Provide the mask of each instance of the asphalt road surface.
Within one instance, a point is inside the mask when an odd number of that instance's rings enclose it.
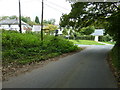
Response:
[[[57,61],[51,62],[43,67],[41,68],[36,69],[31,72],[26,73],[13,78],[9,78],[11,79],[8,81],[3,82],[3,88],[117,88],[117,83],[114,77],[111,72],[107,63],[106,58],[108,51],[113,47],[109,45],[98,45],[96,46],[86,46],[88,47],[84,50],[73,55],[68,56]]]

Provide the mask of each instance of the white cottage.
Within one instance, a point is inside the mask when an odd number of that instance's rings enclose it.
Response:
[[[19,31],[19,20],[17,19],[8,19],[0,21],[0,29],[10,30]],[[32,30],[32,27],[30,26],[26,23],[22,21],[21,20],[22,33],[24,33],[28,30]]]
[[[95,29],[94,33],[90,34],[94,36],[95,36],[95,41],[98,41],[99,40],[99,36],[103,36],[104,34],[104,29]]]

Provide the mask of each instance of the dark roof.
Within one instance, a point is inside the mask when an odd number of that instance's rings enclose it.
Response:
[[[8,19],[0,21],[0,25],[18,25],[19,24],[19,20],[17,19]],[[22,25],[26,25],[26,23],[22,21],[21,22]]]
[[[103,36],[104,34],[104,29],[97,29],[94,31],[95,32],[90,35],[97,36]]]

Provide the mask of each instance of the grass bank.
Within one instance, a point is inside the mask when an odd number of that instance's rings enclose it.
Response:
[[[89,40],[69,40],[75,44],[76,44],[89,45],[103,45],[105,44],[101,44],[95,41]]]
[[[13,66],[14,64],[18,65],[22,65],[29,64],[35,62],[43,61],[44,60],[55,57],[64,53],[66,53],[74,51],[80,49],[71,42],[61,37],[50,36],[46,35],[45,34],[44,39],[43,43],[40,39],[40,34],[38,33],[26,33],[22,34],[15,31],[10,31],[2,30],[2,61],[3,67]]]
[[[109,61],[112,68],[112,70],[118,82],[118,87],[120,87],[120,44],[118,43],[119,44],[115,44],[115,45],[111,51],[110,52],[109,57],[110,57]]]
[[[103,43],[115,45],[116,42],[112,42],[108,41],[110,42],[103,42]]]

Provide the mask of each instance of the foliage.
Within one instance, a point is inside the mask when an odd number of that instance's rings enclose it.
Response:
[[[44,20],[43,23],[44,25],[51,24],[55,25],[55,21],[57,21],[55,19],[51,19],[49,20]]]
[[[105,36],[99,36],[99,41],[105,42],[113,40],[112,37],[111,37],[107,35]]]
[[[39,17],[37,15],[35,18],[35,22],[38,24],[40,24]]]
[[[115,68],[116,66],[116,69],[120,71],[120,46],[115,45],[111,52],[110,53],[110,54],[112,58],[112,62],[114,66]]]
[[[76,36],[77,36],[76,39],[77,40],[94,40],[95,38],[95,36],[89,35],[82,35],[78,33]],[[112,37],[111,37],[108,35],[104,36],[99,36],[99,41],[104,42],[108,42],[113,43],[113,41],[111,42],[109,41],[113,40]],[[69,38],[70,39],[74,39],[74,36],[71,35]]]
[[[94,40],[95,36],[89,35],[81,35],[79,36],[75,39],[82,40]]]
[[[22,21],[30,25],[31,26],[36,25],[36,23],[35,22],[31,20],[31,18],[26,16],[22,16],[21,19]],[[4,16],[0,17],[0,22],[1,20],[12,19],[18,19],[18,17],[14,15],[12,16]]]
[[[70,13],[69,14],[65,14],[61,17],[60,26],[63,27],[72,27],[76,29],[81,30],[81,28],[86,27],[90,25],[95,25],[93,24],[97,23],[102,25],[98,28],[104,27],[105,28],[106,26],[109,27],[108,32],[110,34],[110,32],[114,32],[114,33],[111,33],[113,37],[114,36],[119,36],[114,34],[115,32],[119,32],[118,30],[117,30],[119,26],[118,24],[120,19],[118,18],[120,18],[119,14],[120,12],[119,3],[105,2],[107,3],[93,2],[78,2],[71,5],[72,9]],[[112,30],[114,29],[116,28],[116,30]],[[113,27],[115,28],[112,28]]]
[[[0,17],[0,22],[1,20],[12,19],[17,19],[18,17],[14,15],[12,16],[4,16]]]
[[[65,53],[73,51],[78,49],[78,47],[72,44],[74,43],[70,42],[67,40],[60,37],[57,37],[46,35],[43,42],[40,39],[40,34],[38,33],[26,33],[22,34],[14,31],[10,31],[2,30],[3,31],[2,34],[2,48],[3,66],[6,66],[11,64],[12,63],[21,64],[25,64],[34,62],[48,59],[49,58],[54,57],[63,53]]]
[[[49,25],[46,25],[45,29],[44,27],[45,32],[50,34],[51,32],[53,34],[54,31],[58,29],[58,27],[57,26],[52,24],[47,24]]]
[[[21,18],[22,22],[23,21],[31,26],[36,25],[36,23],[35,22],[30,19],[32,18],[25,16],[27,17],[23,16]]]
[[[89,26],[87,27],[83,27],[80,31],[81,34],[84,35],[88,35],[92,34],[95,30],[95,27],[93,26]]]
[[[68,35],[68,29],[66,28],[64,28],[62,32],[63,35]]]
[[[62,21],[60,23],[61,27],[74,27],[74,28],[79,30],[84,27],[86,27],[90,25],[94,25],[97,24],[95,25],[101,24],[101,26],[99,26],[99,28],[104,27],[106,29],[106,33],[107,33],[113,37],[114,41],[116,41],[115,47],[118,48],[120,47],[120,24],[119,26],[120,20],[120,2],[76,2],[78,3],[73,3],[72,5],[72,9],[70,13],[62,16],[60,20]],[[116,61],[114,62],[117,62],[117,60],[120,60],[115,58],[119,58],[120,54],[120,53],[117,54],[113,54],[116,55],[112,58]],[[115,53],[119,50],[115,49],[111,52]],[[119,65],[115,64],[116,67],[119,67],[117,66]],[[119,64],[120,66],[120,63],[118,63]]]
[[[107,33],[113,37],[113,39],[119,43],[120,43],[120,24],[119,26],[120,20],[120,11],[113,13],[112,16],[107,19],[109,22],[109,24],[108,22],[106,26],[107,32]]]

